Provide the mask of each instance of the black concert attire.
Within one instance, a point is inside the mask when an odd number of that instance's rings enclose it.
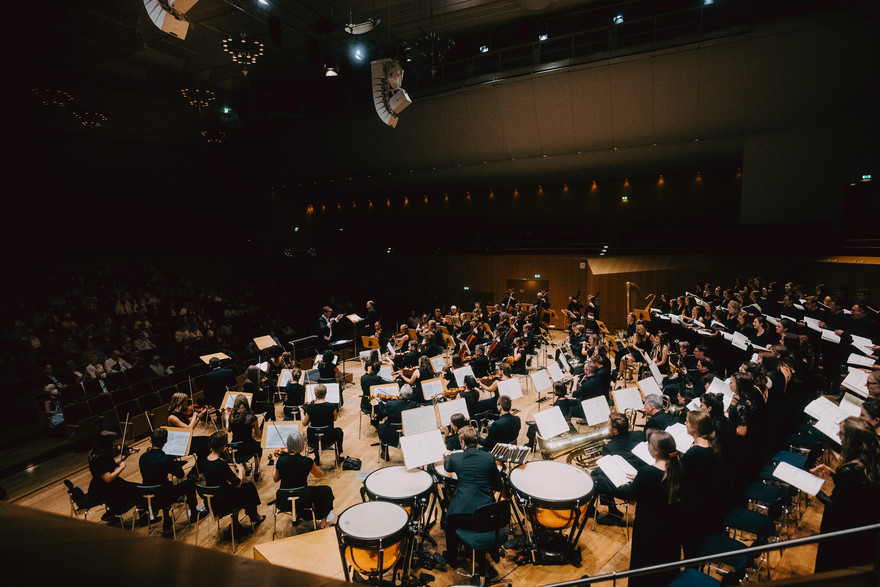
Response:
[[[305,403],[305,395],[306,391],[305,386],[295,381],[291,380],[285,385],[285,401],[284,403],[285,407],[291,407],[300,406]]]
[[[479,379],[489,375],[490,366],[490,362],[485,353],[478,356],[473,357],[469,363],[474,373],[475,378]]]
[[[570,301],[567,308],[570,313],[574,314],[579,317],[583,308],[583,304],[576,299],[572,299],[574,300]]]
[[[751,343],[757,346],[765,347],[770,346],[778,342],[778,335],[765,327],[764,332],[759,335],[755,329],[749,339]]]
[[[230,369],[222,367],[217,367],[205,375],[204,383],[206,403],[218,409],[228,388],[236,386],[237,384],[235,373]]]
[[[229,427],[232,437],[232,443],[241,443],[236,451],[235,458],[236,462],[244,462],[254,456],[259,460],[262,455],[262,448],[259,442],[254,439],[253,434],[253,423],[258,420],[254,414],[248,414],[240,420],[234,418],[230,420]]]
[[[715,512],[714,502],[716,494],[716,459],[711,448],[693,445],[680,457],[684,472],[679,509],[682,530],[681,535],[685,558],[698,556],[697,549],[703,538],[714,530]]]
[[[876,523],[880,520],[880,486],[869,483],[861,464],[851,462],[840,466],[833,475],[834,488],[830,498],[820,494],[820,499],[825,505],[820,532],[824,533]],[[854,566],[872,564],[875,551],[876,536],[870,534],[864,534],[819,544],[815,567],[815,573]]]
[[[312,469],[314,461],[310,458],[299,454],[283,454],[278,457],[275,467],[280,477],[280,489],[296,489],[302,487],[309,487],[305,495],[299,497],[297,504],[300,507],[313,507],[316,519],[325,519],[332,509],[334,501],[334,495],[330,487],[321,485],[308,486],[308,477]]]
[[[526,363],[527,357],[525,349],[520,349],[519,358],[515,359],[511,366],[511,373],[516,374],[526,374]]]
[[[650,429],[663,430],[677,423],[676,419],[673,416],[666,412],[661,410],[662,411],[657,412],[648,418],[645,424],[644,428],[646,431]]]
[[[332,336],[332,326],[329,319],[322,313],[317,322],[317,327],[318,341],[317,346],[319,350],[325,350],[329,347]]]
[[[632,483],[625,485],[617,490],[618,495],[627,498],[636,498],[638,502],[633,526],[630,565],[631,569],[680,560],[680,534],[681,526],[678,515],[678,504],[668,504],[664,472],[653,466],[645,466],[640,469]],[[629,578],[629,587],[650,587],[669,584],[678,573],[678,568],[667,572]]]
[[[602,456],[609,456],[617,455],[622,457],[637,470],[648,465],[631,451],[638,445],[646,439],[645,433],[641,431],[629,431],[629,432],[612,436],[611,440],[602,448]],[[601,469],[597,467],[591,473],[595,486],[595,492],[600,498],[601,502],[609,505],[614,502],[604,497],[609,495],[614,496],[617,489]]]
[[[185,494],[188,507],[189,505],[191,523],[196,520],[197,499],[194,480],[186,479],[175,484],[169,480],[169,476],[173,476],[179,479],[185,477],[182,465],[174,456],[168,455],[160,448],[151,448],[142,455],[139,460],[139,466],[144,485],[162,485],[153,504],[156,509],[161,509],[163,516],[163,531],[171,530],[173,522],[170,512],[170,505]]]
[[[338,443],[339,453],[343,453],[343,430],[334,426],[334,416],[338,405],[326,402],[314,403],[304,406],[304,410],[309,417],[309,423],[307,433],[308,444],[313,447],[317,446],[317,436],[313,428],[329,428],[328,433],[324,437],[325,447],[331,446],[335,443]]]
[[[402,422],[402,411],[419,407],[415,401],[406,399],[396,399],[385,402],[380,402],[376,407],[376,418],[383,421],[377,427],[377,432],[382,444],[390,446],[398,446],[400,436],[398,431]]]
[[[391,382],[383,378],[379,374],[367,373],[360,378],[360,383],[362,390],[361,402],[360,406],[363,413],[372,413],[372,405],[370,397],[370,386],[386,384]]]
[[[519,417],[508,413],[507,412],[490,425],[486,438],[481,440],[481,445],[485,450],[490,451],[499,443],[506,444],[516,444],[521,426],[521,421]]]
[[[375,322],[379,321],[380,317],[378,310],[374,306],[366,312],[363,320],[365,331],[368,335],[373,334],[373,331]]]
[[[447,513],[445,530],[447,549],[446,560],[454,569],[457,563],[458,546],[459,542],[455,530],[459,528],[471,529],[472,513],[481,507],[495,502],[494,492],[502,489],[501,478],[492,455],[475,447],[469,447],[464,452],[451,454],[444,458],[444,467],[448,473],[456,473],[457,479],[456,489],[451,499]],[[485,563],[485,552],[477,561],[481,569]]]
[[[444,440],[447,450],[452,451],[462,450],[460,439],[457,433],[450,433],[445,436]]]
[[[238,477],[230,468],[229,463],[219,457],[215,460],[207,459],[203,466],[203,470],[206,485],[219,487],[219,491],[211,506],[216,511],[223,512],[233,510],[237,511],[243,509],[252,521],[260,519],[257,507],[261,502],[257,489],[252,482],[244,482],[239,486],[240,481]]]
[[[434,357],[443,354],[444,347],[435,342],[430,343],[421,345],[420,346],[417,352],[419,357],[424,356],[430,357]]]
[[[324,380],[332,380],[332,382],[336,382],[336,365],[331,362],[326,363],[322,361],[318,365],[317,367],[319,379]]]
[[[120,515],[129,510],[136,503],[136,484],[127,481],[118,476],[108,484],[102,478],[105,473],[111,473],[117,468],[118,464],[113,457],[107,454],[90,458],[89,469],[92,476],[88,491],[89,496],[106,504],[109,514]]]
[[[803,320],[804,312],[795,307],[794,305],[786,306],[783,305],[778,312],[782,316],[786,316],[790,318],[794,318],[794,322],[802,322]]]

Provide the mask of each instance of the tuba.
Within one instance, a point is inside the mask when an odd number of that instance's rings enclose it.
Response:
[[[546,440],[538,434],[537,439],[538,448],[544,460],[552,460],[563,455],[568,455],[567,461],[583,468],[592,468],[600,457],[604,446],[610,439],[610,432],[605,424],[589,427],[579,432],[572,428],[568,432]]]

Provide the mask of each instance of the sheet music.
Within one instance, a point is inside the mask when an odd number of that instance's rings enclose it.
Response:
[[[536,412],[533,416],[541,436],[545,439],[549,439],[569,431],[569,427],[565,419],[559,406],[555,406],[547,410]]]
[[[410,436],[438,429],[435,412],[433,406],[425,406],[406,410],[401,413],[404,436]]]
[[[793,317],[788,315],[782,314],[781,317],[781,319],[787,319],[794,323],[797,323],[798,321],[797,319]]]
[[[608,421],[610,414],[610,409],[606,399],[603,395],[582,401],[581,404],[585,417],[589,426],[602,424]]]
[[[673,314],[669,314],[670,318],[673,324],[681,324],[681,320],[680,316]]]
[[[268,370],[269,365],[268,361],[264,361],[266,362],[257,363],[255,366],[263,372],[265,373],[269,371]]]
[[[465,418],[469,419],[470,415],[468,411],[466,402],[463,397],[453,400],[436,404],[441,425],[444,426],[449,426],[451,422],[450,423],[451,416],[457,413],[461,413]]]
[[[292,379],[292,369],[282,369],[278,377],[277,383],[277,387],[285,387]]]
[[[774,471],[773,476],[783,481],[814,497],[822,488],[824,481],[822,478],[784,462],[780,462]]]
[[[850,369],[848,374],[841,384],[841,387],[844,387],[852,391],[863,398],[868,398],[867,381],[868,373],[855,369]]]
[[[387,349],[390,354],[394,355],[395,353],[395,349],[392,343],[392,342],[389,341],[386,346]]]
[[[811,417],[817,420],[826,420],[832,422],[835,426],[849,415],[845,411],[823,396],[820,396],[805,407],[804,412]]]
[[[390,365],[381,365],[378,375],[383,379],[389,381],[393,381],[393,374],[392,369]]]
[[[847,392],[845,392],[840,403],[839,408],[846,412],[849,416],[860,417],[861,415],[861,407],[865,400]]]
[[[547,372],[549,373],[550,377],[554,383],[563,381],[564,375],[561,368],[558,363],[554,361],[547,366]]]
[[[873,347],[873,343],[871,339],[852,334],[850,334],[852,343],[858,347],[862,347],[870,349]]]
[[[192,431],[174,430],[169,428],[167,441],[162,449],[165,454],[178,457],[187,456],[192,434]]]
[[[399,387],[397,383],[390,383],[384,384],[370,386],[370,393],[372,397],[387,396],[399,397],[400,393]]]
[[[464,380],[467,375],[474,376],[474,373],[470,365],[452,370],[458,387],[462,387],[465,386]]]
[[[500,380],[497,382],[499,395],[505,395],[512,400],[523,397],[521,385],[518,379],[513,378],[506,380]]]
[[[715,328],[726,329],[727,327],[726,325],[718,321],[713,319],[710,324],[710,327]]]
[[[252,339],[257,347],[261,351],[271,347],[278,346],[278,342],[270,335],[265,335]]]
[[[851,353],[848,358],[846,362],[850,364],[867,367],[872,367],[874,364],[874,359],[854,353]]]
[[[563,369],[568,373],[571,373],[571,367],[564,353],[560,353],[558,359],[562,364]]]
[[[841,341],[841,337],[836,334],[832,331],[824,328],[821,332],[821,340],[823,340],[839,344]]]
[[[639,388],[635,387],[631,388],[613,390],[612,393],[615,403],[619,412],[623,413],[627,409],[634,409],[632,410],[640,411],[644,409],[644,403]]]
[[[822,328],[819,325],[819,320],[814,318],[808,317],[804,318],[805,323],[808,328],[817,332],[821,332]]]
[[[779,324],[779,320],[777,318],[764,314],[766,321],[775,326]]]
[[[235,400],[240,393],[227,392],[226,397],[226,401],[222,407],[231,409],[233,407]],[[249,402],[250,404],[250,398],[248,398]]]
[[[287,449],[287,438],[294,432],[299,432],[299,424],[281,423],[276,424],[264,424],[266,432],[266,436],[263,448],[268,450],[283,449]]]
[[[359,352],[359,357],[363,360],[368,360],[372,352],[371,350],[365,350]]]
[[[721,337],[730,342],[732,342],[734,337],[731,333],[724,331],[720,331]]]
[[[363,318],[358,315],[359,314],[354,313],[346,316],[347,319],[353,323],[358,323],[364,320],[363,319]]]
[[[656,461],[650,454],[648,447],[647,441],[643,441],[637,445],[633,448],[632,453],[646,463],[650,465],[654,465]]]
[[[530,377],[538,393],[548,389],[552,388],[552,383],[547,369],[542,369],[531,374]]]
[[[701,401],[700,397],[695,397],[686,406],[689,411],[701,411]]]
[[[741,350],[747,350],[749,339],[745,335],[740,332],[733,332],[732,345]]]
[[[655,361],[654,361],[649,357],[647,357],[647,360],[651,374],[658,386],[662,386],[663,382],[663,378]]]
[[[340,388],[338,383],[325,383],[320,385],[326,386],[327,390],[325,401],[328,403],[340,404]],[[306,388],[306,401],[310,402],[315,400],[314,391],[315,387],[319,384],[309,384]]]
[[[444,389],[442,380],[439,378],[433,378],[422,382],[421,385],[425,399],[432,399],[437,396],[442,395]]]
[[[644,379],[637,382],[638,387],[641,389],[642,393],[646,396],[652,394],[660,395],[662,397],[663,393],[661,388],[652,376]]]
[[[615,487],[620,487],[632,481],[626,475],[637,475],[637,470],[620,455],[607,455],[600,458],[596,461],[597,466],[602,470]]]
[[[685,424],[677,423],[666,428],[666,432],[673,436],[676,444],[676,450],[683,454],[693,445],[694,441],[693,437],[688,433]]]
[[[435,463],[443,460],[446,447],[439,429],[434,430],[410,436],[404,436],[400,438],[400,445],[403,453],[405,465],[407,469],[413,469]]]
[[[806,300],[802,300],[801,303],[794,303],[793,306],[794,307],[799,310],[802,311],[804,311],[805,307],[801,304]]]
[[[716,377],[713,380],[707,392],[722,394],[723,398],[724,409],[727,410],[731,404],[734,396],[734,394],[729,385],[728,380],[721,380]]]
[[[435,373],[439,373],[447,366],[446,361],[443,357],[438,355],[429,359],[432,367]]]

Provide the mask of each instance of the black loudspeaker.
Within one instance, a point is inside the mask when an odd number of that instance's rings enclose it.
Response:
[[[268,25],[270,37],[272,41],[276,46],[280,46],[282,43],[282,26],[280,18],[274,15],[269,15],[268,20]]]

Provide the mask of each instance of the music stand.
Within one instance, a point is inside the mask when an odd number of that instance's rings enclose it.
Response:
[[[347,382],[346,375],[345,359],[342,352],[347,345],[354,342],[351,338],[330,343],[329,348],[335,352],[338,352],[340,357],[340,362],[342,363],[343,373],[343,379],[342,383],[340,387],[343,388]]]
[[[313,339],[317,341],[318,337],[317,335],[312,335],[298,339],[292,340],[287,343],[291,346],[293,357],[293,361],[296,361],[296,344],[306,341],[309,341]]]

